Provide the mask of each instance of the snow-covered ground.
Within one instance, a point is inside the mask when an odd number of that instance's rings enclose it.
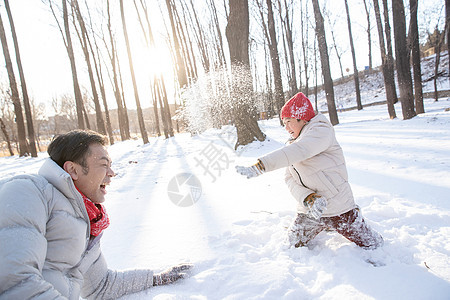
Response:
[[[335,233],[323,232],[307,248],[287,249],[282,246],[287,228],[295,216],[295,203],[283,181],[283,169],[249,180],[235,172],[235,165],[249,165],[262,155],[283,146],[288,137],[276,119],[259,122],[268,139],[263,142],[255,142],[236,153],[231,149],[236,132],[230,126],[207,131],[200,135],[178,134],[171,139],[152,138],[146,146],[140,141],[119,142],[109,148],[117,175],[108,189],[106,206],[112,223],[103,236],[102,248],[111,269],[151,268],[158,272],[178,263],[189,262],[195,265],[189,278],[172,285],[154,288],[124,299],[419,299],[450,299],[450,112],[443,109],[450,107],[450,99],[442,98],[437,102],[425,100],[426,113],[409,120],[389,120],[386,105],[368,107],[363,110],[339,113],[340,124],[334,127],[346,158],[350,181],[356,200],[369,224],[383,235],[386,244],[381,248],[369,251],[361,249]],[[199,200],[188,207],[177,206],[172,201],[177,192],[173,179],[179,173],[192,173],[201,184],[201,190],[192,190],[193,200]],[[36,172],[46,157],[42,152],[37,159],[10,157],[0,159],[0,178],[26,172]],[[179,195],[190,195],[186,185],[180,185]],[[397,115],[401,117],[401,107],[396,104]]]

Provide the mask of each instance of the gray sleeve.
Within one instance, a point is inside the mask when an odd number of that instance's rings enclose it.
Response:
[[[43,187],[37,187],[30,179],[15,179],[1,185],[0,190],[0,299],[65,299],[49,282],[45,281],[42,275],[42,270],[45,260],[47,248],[47,241],[45,237],[48,208],[42,192]]]
[[[153,272],[150,270],[138,270],[116,271],[108,269],[105,259],[100,249],[99,242],[86,254],[83,263],[85,270],[84,275],[84,282],[81,293],[81,297],[88,299],[115,299],[130,294],[142,291],[153,286]]]

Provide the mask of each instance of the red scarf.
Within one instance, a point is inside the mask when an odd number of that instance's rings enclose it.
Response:
[[[93,236],[98,236],[105,229],[110,225],[109,219],[105,209],[103,205],[94,203],[90,200],[82,193],[77,189],[81,194],[89,217],[90,223],[90,234]]]

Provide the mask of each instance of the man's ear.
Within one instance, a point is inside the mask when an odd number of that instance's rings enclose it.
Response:
[[[78,170],[77,166],[74,162],[70,161],[66,161],[63,166],[63,168],[71,177],[74,181],[78,179]]]

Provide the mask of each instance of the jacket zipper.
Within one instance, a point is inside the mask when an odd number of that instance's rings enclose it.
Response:
[[[305,187],[306,187],[302,180],[302,179],[299,173],[294,166],[292,166],[293,168],[296,172],[302,185]]]

